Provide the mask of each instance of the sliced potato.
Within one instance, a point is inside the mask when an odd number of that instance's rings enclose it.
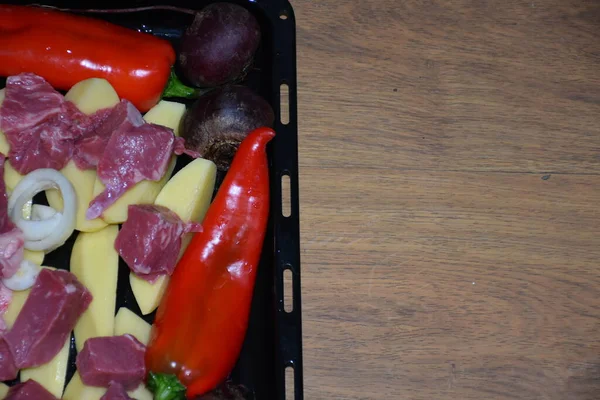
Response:
[[[33,263],[38,265],[42,265],[45,255],[46,254],[42,251],[33,251],[25,249],[24,252],[24,259],[33,262]]]
[[[175,167],[177,157],[173,156],[165,174],[161,180],[157,181],[144,180],[131,187],[110,206],[104,211],[101,218],[108,224],[120,224],[127,220],[128,206],[134,204],[152,204],[160,191],[169,179]],[[101,193],[105,188],[104,184],[97,178],[94,185],[94,197]]]
[[[130,334],[137,338],[142,343],[146,345],[148,344],[151,330],[151,325],[126,307],[121,307],[115,316],[114,331],[114,335],[118,336],[126,334]]]
[[[217,169],[215,163],[207,159],[199,158],[190,162],[173,176],[167,183],[156,198],[154,204],[163,206],[168,208],[178,215],[184,221],[192,221],[201,222],[210,205],[214,189]]]
[[[8,392],[10,388],[9,386],[1,382],[0,383],[0,399],[4,399],[8,393]]]
[[[10,146],[6,138],[5,134],[1,131],[0,132],[0,153],[1,153],[5,156],[7,156],[10,150]]]
[[[146,387],[142,382],[139,387],[132,391],[129,391],[128,394],[132,399],[139,400],[153,400],[154,398],[153,394]]]
[[[164,275],[159,277],[153,284],[137,276],[132,272],[129,273],[130,285],[142,314],[145,315],[149,314],[157,308],[163,295],[168,283],[168,276]]]
[[[118,233],[118,225],[110,225],[96,232],[82,232],[76,238],[71,255],[70,264],[70,271],[75,274],[81,283],[86,286],[93,296],[93,300],[88,308],[81,316],[75,326],[74,331],[77,351],[81,351],[85,342],[88,338],[100,336],[111,336],[114,331],[114,312],[116,304],[116,297],[119,257],[114,247],[114,243]]]
[[[201,222],[210,205],[214,188],[216,176],[216,164],[209,160],[199,158],[192,161],[174,175],[167,183],[156,198],[154,204],[164,206],[172,210],[184,221],[190,221]],[[143,314],[149,314],[157,308],[168,283],[168,276],[162,276],[152,284],[130,272],[130,284],[137,302]],[[189,243],[193,234],[189,233],[183,237],[180,258]]]
[[[65,400],[99,400],[106,393],[107,389],[102,387],[88,386],[84,385],[78,372],[75,372],[65,389],[62,399]]]
[[[92,114],[101,109],[112,107],[119,103],[120,99],[117,93],[110,83],[106,79],[100,78],[90,78],[81,81],[72,86],[70,90],[65,94],[65,99],[75,104],[79,110],[86,114]]]
[[[186,110],[185,104],[171,101],[161,100],[157,104],[145,114],[143,118],[147,122],[165,126],[173,129],[175,135],[179,137],[179,129],[181,121]]]
[[[52,360],[38,367],[21,369],[20,372],[20,378],[22,383],[29,379],[35,380],[45,388],[57,398],[61,398],[63,392],[66,376],[69,353],[70,341],[70,335],[61,349]]]
[[[106,222],[100,218],[96,218],[92,220],[88,220],[85,215],[90,202],[93,198],[93,193],[97,175],[95,170],[90,169],[86,170],[80,170],[71,159],[67,164],[60,172],[71,182],[75,191],[77,199],[76,224],[75,229],[84,232],[95,232],[107,226]],[[54,189],[46,190],[46,195],[49,205],[56,210],[62,210],[63,206],[63,201],[59,190]]]
[[[22,175],[14,169],[7,159],[4,164],[4,176],[3,176],[7,191],[12,192],[16,186],[25,176]]]

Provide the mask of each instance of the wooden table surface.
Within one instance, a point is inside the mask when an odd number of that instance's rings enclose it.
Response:
[[[596,0],[496,1],[464,0],[292,0],[297,26],[304,370],[305,399],[556,399],[600,399],[600,24],[600,3]]]

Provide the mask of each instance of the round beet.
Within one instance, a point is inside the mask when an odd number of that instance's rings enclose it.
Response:
[[[229,84],[211,90],[196,100],[186,111],[181,123],[180,131],[188,149],[197,151],[202,157],[214,161],[220,171],[227,170],[240,143],[252,130],[264,126],[273,127],[274,119],[274,111],[266,100],[246,86]]]
[[[187,28],[181,40],[179,55],[179,62],[182,73],[191,84],[200,87],[213,87],[228,83],[242,77],[251,63],[260,42],[261,36],[260,27],[255,17],[244,7],[230,3],[214,3],[202,9],[195,17],[192,24]]]

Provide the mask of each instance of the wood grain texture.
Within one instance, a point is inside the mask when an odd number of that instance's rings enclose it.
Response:
[[[298,40],[298,77],[305,399],[513,399],[584,400],[600,398],[600,65],[600,2],[578,0],[516,1],[351,0],[292,1],[296,16]]]

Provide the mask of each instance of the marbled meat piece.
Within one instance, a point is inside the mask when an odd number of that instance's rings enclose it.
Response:
[[[109,109],[100,110],[92,115],[91,118],[95,119],[94,128],[85,133],[83,137],[78,140],[75,145],[75,152],[73,158],[76,166],[82,170],[96,168],[104,153],[106,147],[113,133],[120,129],[125,130],[143,125],[145,122],[136,108],[128,101],[123,99],[116,106]]]
[[[8,215],[8,198],[4,179],[0,179],[0,269],[0,277],[10,278],[17,271],[24,256],[24,237],[22,232],[12,221]],[[4,154],[0,153],[0,177],[4,177],[4,170],[5,158]]]
[[[185,139],[181,137],[175,137],[174,148],[174,150],[173,150],[176,155],[180,155],[185,154],[193,158],[199,158],[201,157],[200,153],[193,150],[187,149],[185,146]]]
[[[125,389],[121,384],[116,382],[112,382],[109,386],[107,392],[99,400],[135,400],[130,397]]]
[[[97,166],[97,175],[106,188],[91,201],[86,212],[86,219],[93,219],[101,216],[104,210],[114,203],[121,195],[136,184],[144,180],[158,181],[163,177],[167,170],[168,165],[174,152],[175,136],[171,129],[157,124],[147,123],[140,126],[132,126],[128,124],[123,124],[113,133]]]
[[[42,77],[32,73],[22,73],[7,78],[5,97],[0,108],[0,128],[4,133],[10,146],[9,159],[14,169],[23,175],[40,168],[62,169],[72,157],[75,141],[87,131],[91,122],[90,118],[77,109],[73,103],[66,101],[63,95],[57,91]]]
[[[39,274],[22,309],[18,315],[12,328],[6,333],[5,338],[15,360],[15,364],[19,368],[33,367],[41,365],[51,360],[60,350],[69,336],[80,316],[89,306],[92,300],[92,296],[88,289],[78,281],[77,277],[69,271],[61,270],[54,270],[43,268]]]
[[[11,290],[1,283],[0,284],[0,335],[4,334],[7,328],[6,324],[3,317],[7,310],[12,300],[13,294],[12,290]]]
[[[172,275],[182,244],[182,235],[191,232],[198,232],[202,230],[201,223],[185,223],[177,215],[167,207],[155,205],[129,205],[128,210],[128,217],[122,226],[115,241],[115,248],[133,272],[138,276],[150,282],[154,282],[160,275]]]
[[[126,334],[117,336],[94,337],[87,339],[82,350],[77,356],[76,365],[82,381],[85,385],[92,386],[108,387],[114,382],[121,384],[127,390],[132,390],[136,388],[143,382],[146,372],[144,360],[145,346],[132,335]]]
[[[9,389],[7,396],[4,400],[59,400],[40,384],[36,381],[32,379],[28,379],[26,382],[20,383],[13,386]]]
[[[0,381],[12,380],[16,378],[18,373],[18,369],[15,364],[13,356],[4,338],[5,337],[0,337]]]

